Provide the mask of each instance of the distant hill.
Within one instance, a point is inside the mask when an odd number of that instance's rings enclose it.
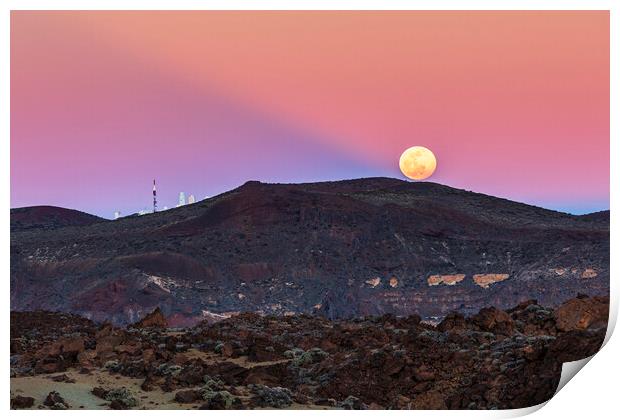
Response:
[[[580,219],[595,222],[605,223],[609,224],[610,220],[610,213],[609,209],[604,211],[600,211],[583,215],[579,216]]]
[[[11,222],[11,232],[15,231],[40,228],[45,229],[54,229],[69,226],[82,226],[104,221],[105,219],[90,214],[75,210],[52,206],[35,206],[31,207],[15,208],[10,210]]]
[[[333,318],[389,313],[404,315],[415,312],[427,317],[442,316],[455,309],[470,314],[485,306],[510,307],[532,297],[547,305],[556,305],[580,293],[603,296],[609,292],[609,221],[599,216],[575,216],[429,182],[407,182],[386,177],[303,184],[266,184],[254,181],[213,198],[166,211],[100,223],[102,219],[72,211],[54,223],[17,224],[21,209],[11,211],[11,310],[45,309],[75,312],[96,320],[109,319],[118,323],[133,323],[156,307],[180,324],[237,311],[252,311],[277,314],[316,313]]]

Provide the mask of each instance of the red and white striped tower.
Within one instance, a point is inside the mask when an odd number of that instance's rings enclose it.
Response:
[[[157,210],[157,206],[156,189],[156,183],[154,178],[153,183],[153,212],[155,213]]]

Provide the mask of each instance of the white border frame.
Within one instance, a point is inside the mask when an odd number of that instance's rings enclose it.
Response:
[[[617,122],[618,100],[618,41],[619,7],[614,0],[468,0],[357,0],[253,0],[119,0],[21,0],[5,0],[0,5],[0,137],[0,166],[3,171],[0,199],[5,219],[0,232],[0,260],[3,271],[2,284],[7,305],[1,315],[5,340],[3,348],[4,362],[2,390],[4,408],[9,411],[9,321],[10,293],[9,270],[10,220],[10,126],[10,10],[156,10],[160,9],[181,10],[467,10],[610,10],[610,38],[611,90],[610,105],[610,170],[611,178],[610,207],[616,209],[620,187],[617,170],[613,165],[618,156],[618,127]],[[576,381],[572,381],[547,404],[520,410],[489,411],[393,412],[346,412],[350,415],[371,419],[379,415],[397,417],[475,419],[521,416],[536,411],[543,406],[548,406],[534,415],[584,419],[583,416],[605,418],[615,411],[619,368],[617,357],[620,352],[620,343],[615,338],[597,355]],[[618,233],[616,219],[611,217],[611,303],[610,325],[606,339],[608,341],[614,328],[618,312],[616,270],[614,260],[617,255]],[[269,411],[235,412],[234,416],[283,419],[292,415],[308,419],[318,411]],[[16,418],[39,418],[44,415],[59,418],[77,418],[85,413],[80,411],[47,411],[11,411],[10,415]],[[163,410],[123,412],[123,416],[136,417],[154,416],[163,419],[171,414]],[[218,419],[230,418],[232,412],[210,411],[207,416]],[[109,417],[110,411],[97,412],[93,411],[88,414],[98,418]],[[200,411],[185,411],[183,416],[205,416]],[[324,416],[332,417],[343,413],[325,412]]]

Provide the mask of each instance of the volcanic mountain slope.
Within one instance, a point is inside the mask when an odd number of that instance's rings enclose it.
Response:
[[[556,305],[580,293],[607,295],[609,290],[609,212],[591,216],[574,216],[432,183],[411,183],[385,177],[345,181],[302,184],[265,184],[253,181],[217,197],[164,212],[76,226],[12,228],[16,211],[12,210],[11,253],[11,310],[55,310],[77,313],[90,318],[129,324],[159,306],[172,325],[188,324],[207,317],[220,317],[239,310],[281,314],[312,312],[335,318],[392,313],[400,316],[416,312],[425,317],[443,316],[453,309],[470,314],[485,306],[510,307],[531,297],[546,305]]]
[[[68,226],[82,226],[104,221],[105,219],[79,211],[75,210],[52,206],[35,206],[30,207],[11,209],[11,224],[10,222],[11,231],[27,230],[37,228],[58,228]]]

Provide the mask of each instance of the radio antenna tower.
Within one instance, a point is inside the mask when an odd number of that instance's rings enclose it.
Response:
[[[153,212],[154,214],[157,210],[157,205],[156,188],[156,183],[154,178],[153,183]]]

